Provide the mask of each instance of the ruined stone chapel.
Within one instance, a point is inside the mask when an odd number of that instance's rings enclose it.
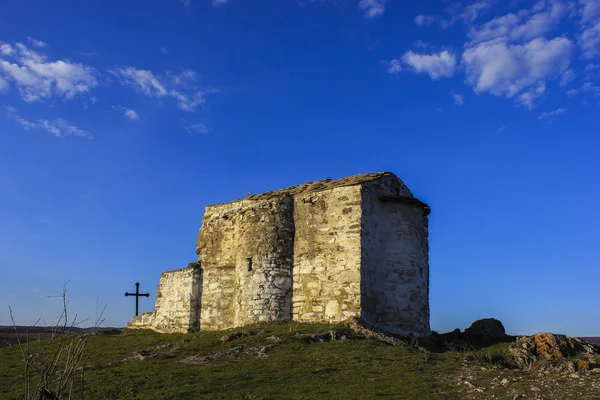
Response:
[[[164,333],[225,329],[263,322],[284,321],[313,322],[338,322],[357,317],[366,323],[391,333],[406,335],[426,335],[430,333],[429,314],[428,206],[416,198],[398,177],[388,172],[357,175],[336,180],[328,179],[246,197],[232,202],[206,206],[196,245],[198,260],[185,268],[161,273],[154,310],[133,318],[127,327],[135,329],[150,329]]]

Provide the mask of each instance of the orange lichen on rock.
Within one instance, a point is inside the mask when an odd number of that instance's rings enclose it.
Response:
[[[575,343],[564,335],[558,335],[550,333],[539,333],[533,336],[534,342],[535,352],[546,359],[562,358],[575,355],[577,351]]]
[[[578,360],[576,363],[576,369],[579,370],[589,370],[590,368],[590,361],[588,360]]]

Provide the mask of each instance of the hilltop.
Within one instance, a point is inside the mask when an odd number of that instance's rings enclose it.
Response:
[[[511,363],[509,348],[515,337],[508,337],[508,341],[484,346],[440,346],[451,337],[439,335],[438,339],[404,340],[389,337],[379,341],[376,334],[358,330],[346,324],[326,325],[280,323],[216,332],[201,332],[186,334],[159,334],[149,331],[110,331],[91,336],[87,346],[84,373],[86,399],[174,399],[196,398],[211,399],[375,399],[379,398],[414,399],[588,399],[600,398],[600,370],[551,372],[543,363],[533,364],[524,370]],[[23,392],[23,367],[18,347],[0,348],[0,385],[3,389],[2,399],[18,398]]]

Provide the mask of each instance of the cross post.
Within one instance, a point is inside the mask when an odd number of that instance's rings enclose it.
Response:
[[[148,293],[139,293],[139,289],[140,283],[138,282],[136,282],[136,292],[134,293],[125,292],[125,296],[135,296],[136,304],[136,314],[134,315],[138,316],[139,314],[139,298],[140,296],[149,297],[150,294]]]

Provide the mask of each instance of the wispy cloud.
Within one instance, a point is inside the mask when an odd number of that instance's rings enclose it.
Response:
[[[451,53],[447,51],[442,51],[438,53],[428,54],[420,54],[409,51],[402,56],[402,62],[408,66],[416,73],[427,73],[433,81],[445,77],[450,77],[454,75],[456,64],[456,57]]]
[[[464,96],[453,92],[450,94],[455,104],[460,106],[464,104]]]
[[[0,92],[3,92],[8,90],[10,85],[9,84],[6,80],[1,77],[0,78]]]
[[[196,124],[191,124],[184,127],[187,132],[191,133],[206,134],[210,133],[210,129],[204,124],[200,123],[194,123]]]
[[[44,42],[40,40],[38,40],[29,36],[27,38],[34,46],[42,48],[45,47],[47,47],[47,43]]]
[[[574,80],[576,76],[575,72],[571,69],[567,69],[569,70],[564,71],[560,78],[560,83],[559,81],[560,86],[566,86]]]
[[[578,44],[582,47],[584,56],[589,59],[595,58],[596,56],[600,55],[600,18],[596,23],[585,28],[578,38]]]
[[[133,121],[139,120],[139,116],[135,110],[131,109],[121,106],[113,106],[113,109],[123,112],[124,116]]]
[[[548,112],[544,112],[539,115],[538,118],[538,119],[542,120],[543,119],[554,116],[559,115],[567,111],[567,109],[565,108],[558,108],[558,109]]]
[[[160,52],[164,55],[165,55],[169,54],[168,50],[164,47],[160,47]]]
[[[539,81],[535,86],[528,89],[517,97],[517,104],[518,104],[529,109],[533,108],[536,101],[540,97],[545,93],[546,89],[546,85],[544,81]]]
[[[414,19],[415,24],[419,26],[426,26],[430,25],[435,22],[435,18],[433,16],[425,15],[417,15]]]
[[[596,18],[600,18],[600,3],[596,0],[578,0],[581,7],[580,11],[581,17],[583,24],[593,22]]]
[[[77,63],[73,63],[68,60],[61,60],[51,61],[45,55],[30,49],[20,43],[13,45],[2,43],[0,47],[0,77],[16,86],[23,100],[28,102],[44,100],[55,96],[62,99],[71,99],[90,90],[98,84],[94,68]]]
[[[161,97],[167,95],[167,89],[155,76],[153,72],[148,70],[138,69],[131,67],[127,67],[125,68],[115,68],[108,71],[119,78],[120,78],[122,84],[132,86],[137,91],[151,97]]]
[[[359,0],[359,9],[363,11],[365,18],[372,18],[380,16],[384,14],[386,0]]]
[[[195,111],[197,107],[205,103],[207,95],[217,91],[211,88],[200,89],[198,82],[197,75],[194,71],[188,70],[184,70],[179,74],[174,74],[168,73],[164,76],[160,76],[149,70],[144,70],[133,67],[127,67],[125,68],[113,68],[109,72],[118,77],[123,85],[133,87],[133,89],[148,96],[156,98],[169,97],[175,100],[180,109],[186,111]]]
[[[221,5],[225,4],[229,2],[229,0],[212,0],[212,3],[213,7],[217,7]]]
[[[400,61],[396,59],[384,63],[387,65],[387,72],[392,74],[396,74],[402,71],[403,70],[402,65]]]
[[[77,136],[91,139],[94,137],[88,132],[78,128],[62,118],[58,118],[53,120],[43,119],[38,119],[33,122],[21,117],[13,107],[5,106],[7,116],[15,121],[25,129],[27,130],[32,129],[36,129],[45,130],[57,137]]]
[[[190,7],[191,5],[191,0],[179,0],[180,2],[181,3],[182,3],[184,7]]]
[[[499,133],[505,130],[506,128],[506,126],[503,126],[497,129],[497,133]]]

